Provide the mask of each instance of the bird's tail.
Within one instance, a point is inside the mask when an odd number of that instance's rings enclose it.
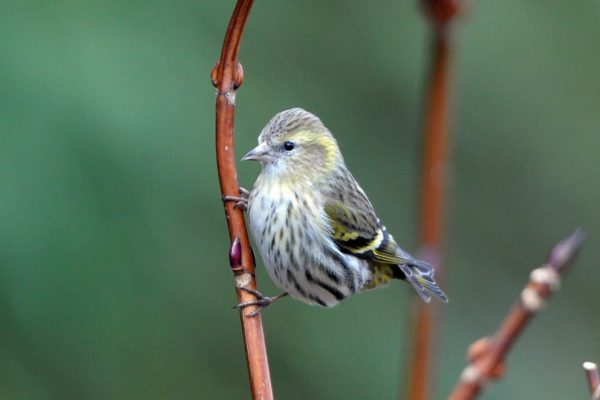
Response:
[[[405,276],[405,278],[413,287],[419,295],[426,303],[430,302],[432,295],[444,302],[448,302],[448,298],[441,288],[439,287],[434,279],[434,268],[428,263],[424,261],[412,259],[407,263],[398,265]]]

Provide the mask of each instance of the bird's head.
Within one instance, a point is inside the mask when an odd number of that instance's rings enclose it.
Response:
[[[343,161],[336,140],[317,116],[300,108],[293,108],[279,113],[272,118],[262,131],[258,139],[259,144],[244,156],[241,160],[257,160],[262,164],[264,172],[275,174],[281,178],[292,177],[303,177],[309,179],[314,179],[325,175],[333,170],[339,163]]]

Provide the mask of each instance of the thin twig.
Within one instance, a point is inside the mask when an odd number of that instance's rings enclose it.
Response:
[[[441,271],[440,247],[442,243],[446,186],[446,178],[449,155],[448,123],[449,117],[449,92],[451,84],[450,62],[452,37],[451,24],[459,9],[458,0],[421,0],[424,11],[431,23],[432,37],[431,61],[424,113],[425,117],[424,130],[422,173],[420,236],[421,250],[417,256],[435,265],[438,277]],[[407,384],[407,398],[411,400],[425,400],[429,398],[431,375],[430,367],[432,352],[433,333],[435,329],[433,316],[435,304],[425,304],[419,301],[412,313],[413,341]]]
[[[220,59],[213,69],[211,76],[212,82],[217,90],[216,109],[216,147],[218,172],[222,196],[240,196],[235,160],[233,131],[236,91],[243,82],[243,70],[237,59],[238,51],[244,27],[254,0],[238,0],[229,23],[223,45]],[[255,307],[246,307],[239,310],[245,347],[252,399],[273,399],[269,368],[261,319],[260,315],[253,317],[247,317]],[[256,283],[254,275],[254,261],[247,233],[242,210],[234,207],[234,202],[225,202],[224,207],[231,241],[230,254],[230,265],[235,277],[238,302],[246,302],[254,299],[253,295],[238,288],[245,287],[256,289]]]
[[[590,362],[584,362],[583,367],[585,371],[586,377],[588,384],[589,390],[591,394],[591,400],[596,400],[600,399],[600,378],[598,370],[597,364]]]
[[[468,356],[470,363],[463,371],[457,384],[449,397],[450,400],[467,400],[474,399],[481,391],[487,380],[500,378],[504,371],[504,361],[513,344],[523,331],[525,327],[535,314],[543,308],[546,299],[560,287],[561,275],[574,260],[584,238],[584,234],[578,230],[572,235],[555,245],[551,251],[545,264],[531,272],[529,283],[521,293],[520,297],[494,335],[480,339],[471,345],[468,352]]]

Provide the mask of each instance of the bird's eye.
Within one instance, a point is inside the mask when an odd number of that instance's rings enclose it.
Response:
[[[292,151],[295,147],[295,143],[290,141],[287,141],[283,143],[283,146],[284,150],[288,151]]]

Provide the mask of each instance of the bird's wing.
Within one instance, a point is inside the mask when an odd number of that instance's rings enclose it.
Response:
[[[387,264],[405,264],[411,260],[404,257],[404,253],[398,246],[380,222],[375,213],[371,204],[363,191],[358,185],[346,185],[352,188],[340,194],[329,197],[325,204],[325,210],[331,224],[331,235],[334,242],[344,251],[365,259]]]
[[[425,262],[414,258],[400,248],[378,219],[368,199],[361,188],[357,185],[348,185],[357,189],[331,196],[325,204],[325,210],[331,224],[331,237],[341,250],[372,262],[391,265],[398,265],[405,277],[425,302],[429,302],[432,294],[444,302],[448,301],[447,297],[434,280],[434,270],[432,266]]]

